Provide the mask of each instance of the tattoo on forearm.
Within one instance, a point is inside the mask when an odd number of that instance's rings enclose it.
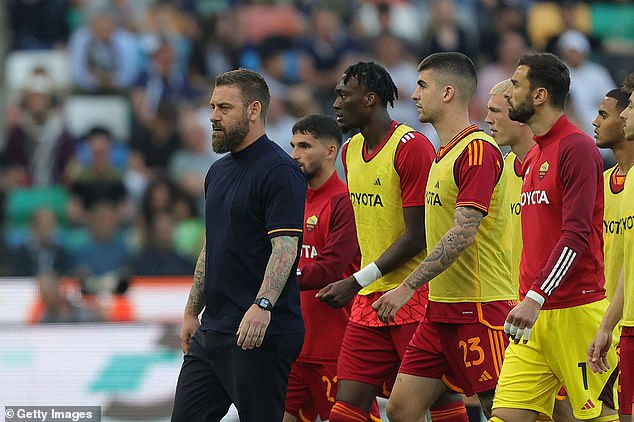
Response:
[[[475,208],[469,207],[457,207],[454,212],[454,225],[440,240],[434,247],[423,262],[408,276],[404,282],[407,286],[413,289],[417,289],[431,280],[451,265],[459,256],[474,240],[479,226],[484,216],[483,212]]]
[[[206,247],[203,247],[197,261],[194,273],[192,287],[189,296],[186,308],[187,312],[193,315],[199,315],[205,305],[204,290],[204,286],[206,254]]]
[[[262,285],[257,296],[264,296],[275,303],[285,285],[297,255],[298,243],[298,238],[289,236],[279,236],[271,239],[272,247],[272,252],[267,265]]]

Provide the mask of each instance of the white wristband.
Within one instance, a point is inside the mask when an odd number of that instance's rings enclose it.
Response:
[[[540,308],[545,302],[545,300],[543,296],[542,296],[538,293],[532,290],[530,290],[526,293],[525,297],[530,298],[534,300],[540,304]]]
[[[371,262],[363,268],[352,275],[360,286],[365,287],[382,277],[382,274],[375,262]]]

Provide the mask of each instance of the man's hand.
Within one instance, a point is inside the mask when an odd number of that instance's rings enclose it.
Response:
[[[511,310],[507,316],[507,317],[504,327],[505,332],[517,345],[524,336],[523,343],[526,344],[529,340],[531,330],[537,319],[542,306],[535,300],[528,297],[525,297],[522,301]]]
[[[415,290],[406,285],[402,284],[396,288],[383,294],[380,298],[373,303],[372,307],[377,313],[379,318],[383,323],[388,324],[390,322],[395,322],[395,317],[397,313],[411,298],[415,292]]]
[[[331,283],[320,290],[316,295],[316,297],[330,306],[336,308],[344,307],[361,289],[361,285],[357,282],[353,276]]]
[[[247,311],[239,325],[236,335],[238,336],[237,345],[241,347],[245,350],[261,346],[267,329],[271,319],[271,312],[253,304]]]
[[[593,372],[603,373],[608,371],[610,367],[607,357],[608,352],[612,344],[612,331],[602,330],[600,327],[592,342],[587,349],[586,361]]]
[[[199,328],[200,324],[198,317],[190,314],[186,312],[183,322],[181,330],[180,338],[181,344],[181,348],[184,354],[189,354],[189,346],[191,339],[195,334]]]

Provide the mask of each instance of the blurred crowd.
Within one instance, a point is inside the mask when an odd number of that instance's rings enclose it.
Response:
[[[426,55],[440,51],[459,51],[472,57],[479,70],[478,92],[470,109],[474,122],[483,121],[490,87],[511,74],[519,57],[528,50],[549,51],[561,56],[571,69],[572,82],[567,114],[591,135],[591,121],[605,93],[623,80],[634,59],[634,6],[628,0],[604,2],[507,0],[347,0],[246,1],[230,0],[7,0],[9,44],[4,84],[7,98],[5,135],[0,144],[0,221],[2,225],[0,275],[29,276],[52,274],[78,278],[83,293],[124,293],[130,276],[191,274],[203,239],[203,181],[209,165],[219,157],[211,151],[208,101],[215,75],[242,66],[260,71],[269,84],[272,97],[267,122],[267,135],[290,152],[291,127],[298,118],[313,112],[332,114],[333,87],[347,65],[362,59],[376,61],[388,70],[400,91],[391,116],[418,129],[436,141],[434,130],[420,124],[409,96],[414,87],[417,63]]]

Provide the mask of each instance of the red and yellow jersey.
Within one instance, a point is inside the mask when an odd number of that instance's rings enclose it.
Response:
[[[604,172],[604,206],[603,229],[604,253],[604,267],[606,295],[610,301],[613,296],[616,285],[623,263],[623,236],[624,228],[621,222],[621,209],[625,179],[625,175],[619,175],[619,166],[617,165]]]
[[[603,186],[603,162],[594,141],[567,120],[564,114],[544,136],[534,136],[536,144],[528,153],[523,163],[524,171],[521,204],[523,243],[532,247],[523,248],[520,272],[520,293],[522,297],[531,289],[546,299],[542,309],[560,309],[594,302],[605,298],[602,230],[604,201]]]
[[[369,155],[367,151],[364,138],[360,133],[354,136],[344,145],[342,156],[347,178],[350,199],[353,207],[358,238],[362,256],[361,268],[379,258],[405,231],[403,208],[417,206],[424,206],[424,191],[429,169],[435,153],[433,146],[424,135],[405,125],[393,122],[391,132],[381,144]],[[398,286],[425,258],[427,251],[423,250],[400,267],[362,289],[358,294],[365,295],[376,292],[385,292]]]
[[[622,326],[627,327],[634,327],[634,182],[634,178],[628,178],[624,185],[622,205],[621,222],[624,229],[624,244],[629,246],[624,248],[624,302]]]
[[[351,275],[359,268],[360,253],[357,241],[352,208],[348,198],[346,184],[334,173],[326,183],[316,190],[308,189],[306,198],[302,244],[298,268],[298,279],[300,286],[301,310],[306,330],[303,347],[297,361],[313,363],[336,362],[349,316],[348,308],[332,308],[315,297],[316,293],[328,284]]]
[[[521,207],[520,202],[522,182],[522,165],[515,153],[509,152],[504,159],[504,167],[503,174],[508,178],[508,186],[507,190],[510,204],[512,232],[513,239],[512,248],[512,280],[519,291],[519,272],[520,260],[523,246],[521,228]]]
[[[446,303],[503,301],[517,299],[517,286],[512,282],[511,265],[512,234],[509,196],[507,190],[508,177],[502,177],[503,163],[502,155],[495,141],[473,124],[461,132],[450,142],[439,151],[430,171],[426,193],[425,219],[427,246],[430,251],[454,225],[454,212],[456,207],[473,207],[481,210],[486,214],[481,223],[474,241],[447,269],[429,282],[429,301]]]

